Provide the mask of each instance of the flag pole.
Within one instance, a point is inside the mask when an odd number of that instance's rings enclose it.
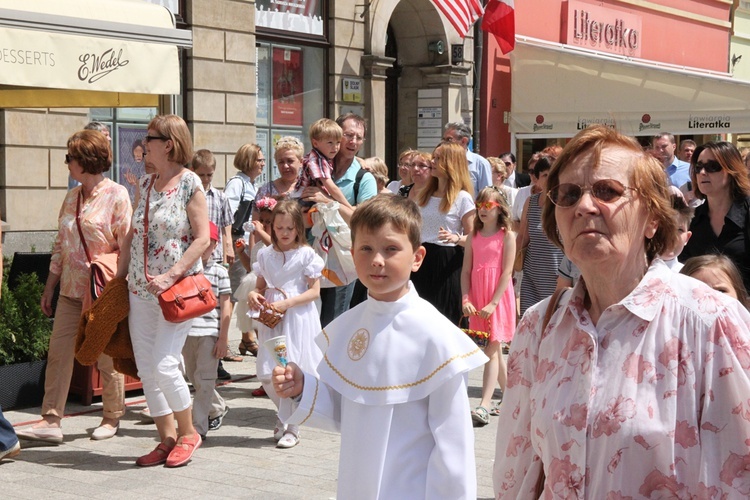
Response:
[[[483,45],[483,35],[481,27],[481,18],[474,23],[474,58],[473,65],[474,69],[473,73],[474,77],[473,86],[473,115],[472,119],[473,145],[474,151],[478,153],[480,148],[481,104],[481,85]],[[479,0],[480,4],[484,7],[484,0]]]

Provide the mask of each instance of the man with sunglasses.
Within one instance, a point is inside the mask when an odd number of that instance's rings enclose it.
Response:
[[[661,133],[653,137],[652,142],[652,149],[655,155],[662,163],[666,173],[672,185],[678,189],[690,181],[690,164],[679,159],[675,155],[676,147],[676,141],[674,135],[670,133]]]
[[[507,176],[503,184],[513,188],[521,188],[530,185],[531,181],[530,175],[516,171],[516,158],[512,153],[507,152],[500,155],[500,159],[505,165],[507,173]]]

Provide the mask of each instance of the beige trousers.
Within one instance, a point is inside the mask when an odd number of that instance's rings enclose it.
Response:
[[[82,301],[63,296],[59,296],[52,333],[50,340],[46,371],[45,388],[45,393],[42,406],[42,416],[50,415],[62,418],[64,414],[65,406],[68,397],[74,365],[74,352],[77,329],[82,310]],[[117,418],[123,417],[125,411],[124,392],[124,376],[114,370],[112,358],[103,354],[97,360],[97,366],[101,374],[103,389],[102,397],[104,418]]]

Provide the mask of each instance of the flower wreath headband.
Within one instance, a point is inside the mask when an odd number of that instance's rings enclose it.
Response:
[[[264,197],[256,201],[256,206],[259,210],[263,209],[273,211],[277,203],[277,199],[270,197]]]

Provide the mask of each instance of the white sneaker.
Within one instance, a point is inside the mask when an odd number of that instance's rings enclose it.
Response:
[[[297,445],[299,441],[299,437],[293,433],[287,431],[279,441],[276,447],[279,448],[285,448],[283,449],[291,448]]]

